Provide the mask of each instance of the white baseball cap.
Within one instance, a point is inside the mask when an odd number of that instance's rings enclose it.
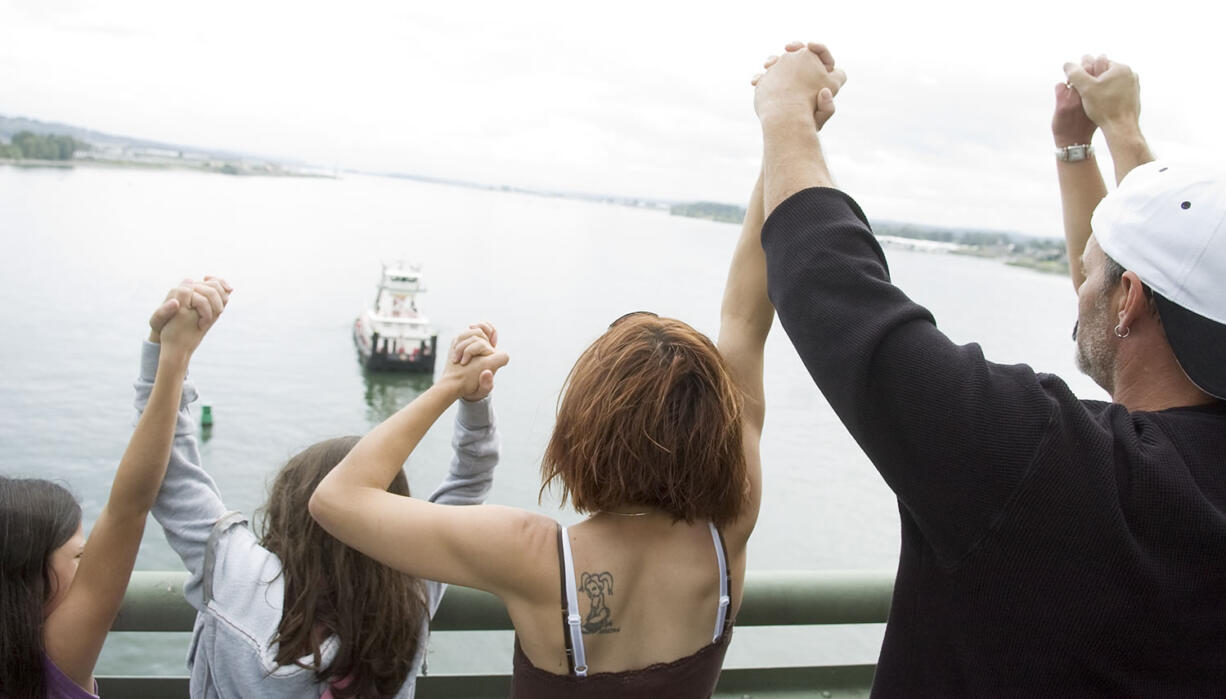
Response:
[[[1100,202],[1092,215],[1091,228],[1102,250],[1127,270],[1133,271],[1152,291],[1166,335],[1178,362],[1191,381],[1208,394],[1226,401],[1226,173],[1194,166],[1155,161],[1134,168],[1111,194]]]

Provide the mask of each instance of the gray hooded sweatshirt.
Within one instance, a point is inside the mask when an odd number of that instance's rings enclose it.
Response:
[[[278,648],[271,643],[282,617],[284,586],[279,558],[261,546],[242,514],[227,511],[212,478],[202,468],[190,405],[198,396],[190,381],[185,381],[168,469],[152,513],[190,574],[184,588],[185,599],[198,611],[187,660],[192,698],[229,699],[248,697],[296,699],[321,696],[329,687],[316,681],[313,671],[296,666],[278,666],[274,660]],[[454,456],[446,479],[429,498],[432,502],[456,505],[480,504],[490,489],[499,451],[498,436],[489,397],[477,402],[459,401],[453,440]],[[159,344],[144,342],[135,403],[138,413],[144,410],[151,393],[158,362]],[[423,619],[419,631],[419,643],[410,672],[396,698],[411,699],[426,654],[429,620]],[[430,618],[435,613],[446,587],[442,583],[424,581]],[[325,664],[336,653],[338,641],[333,635],[324,641],[319,651]],[[309,655],[300,660],[309,667],[314,660]]]

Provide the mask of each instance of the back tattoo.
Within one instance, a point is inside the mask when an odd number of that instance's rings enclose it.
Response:
[[[613,592],[613,577],[608,571],[599,573],[583,572],[581,578],[581,587],[590,599],[590,609],[582,627],[583,632],[590,634],[619,632],[619,628],[613,626],[611,618],[611,612],[606,599],[606,595],[611,596]]]

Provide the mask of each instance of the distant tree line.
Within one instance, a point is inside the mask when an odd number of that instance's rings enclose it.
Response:
[[[953,243],[984,248],[1003,247],[1049,248],[1062,251],[1064,247],[1063,240],[1034,239],[1007,232],[966,229],[951,229],[915,224],[886,221],[874,221],[871,226],[875,234]],[[743,222],[746,210],[739,206],[709,202],[690,202],[671,205],[670,210],[671,215],[708,219],[739,224]]]
[[[873,221],[872,227],[875,234],[915,239],[920,239],[953,243],[984,248],[1001,247],[1018,247],[1038,249],[1064,250],[1064,239],[1038,238],[1000,231],[989,231],[969,229],[948,229],[931,226],[887,221]]]
[[[670,208],[670,215],[708,219],[716,221],[740,224],[744,221],[745,211],[742,207],[733,205],[708,202],[692,202],[692,203],[673,204]]]
[[[0,144],[0,157],[48,160],[70,160],[76,150],[88,149],[89,145],[70,136],[50,134],[38,134],[28,131],[21,131],[14,135],[9,144]]]

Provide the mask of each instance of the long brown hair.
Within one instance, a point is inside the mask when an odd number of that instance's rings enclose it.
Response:
[[[322,441],[293,456],[276,477],[261,517],[262,545],[280,558],[284,580],[283,616],[273,641],[278,644],[276,662],[281,665],[297,665],[313,669],[320,683],[333,683],[333,693],[339,697],[393,696],[408,677],[419,643],[418,633],[422,620],[427,614],[424,586],[418,579],[387,567],[340,542],[322,529],[309,514],[307,503],[318,484],[360,439],[352,436]],[[336,655],[324,666],[318,643],[331,634],[339,641]],[[404,473],[398,472],[388,491],[406,497],[410,493]],[[299,662],[303,656],[313,656],[313,664],[307,667]]]
[[[64,583],[56,580],[49,564],[51,555],[73,536],[81,522],[81,508],[71,493],[60,484],[40,479],[16,479],[0,476],[0,697],[11,699],[42,699],[46,694],[46,680],[44,672],[44,607],[49,601],[55,588]]]
[[[708,338],[681,321],[639,313],[620,318],[580,356],[569,375],[560,400],[555,427],[542,462],[542,493],[555,479],[561,482],[563,503],[569,499],[579,512],[595,512],[625,505],[650,506],[671,514],[676,520],[708,519],[721,526],[735,519],[746,505],[749,483],[742,445],[742,399],[718,351]]]

